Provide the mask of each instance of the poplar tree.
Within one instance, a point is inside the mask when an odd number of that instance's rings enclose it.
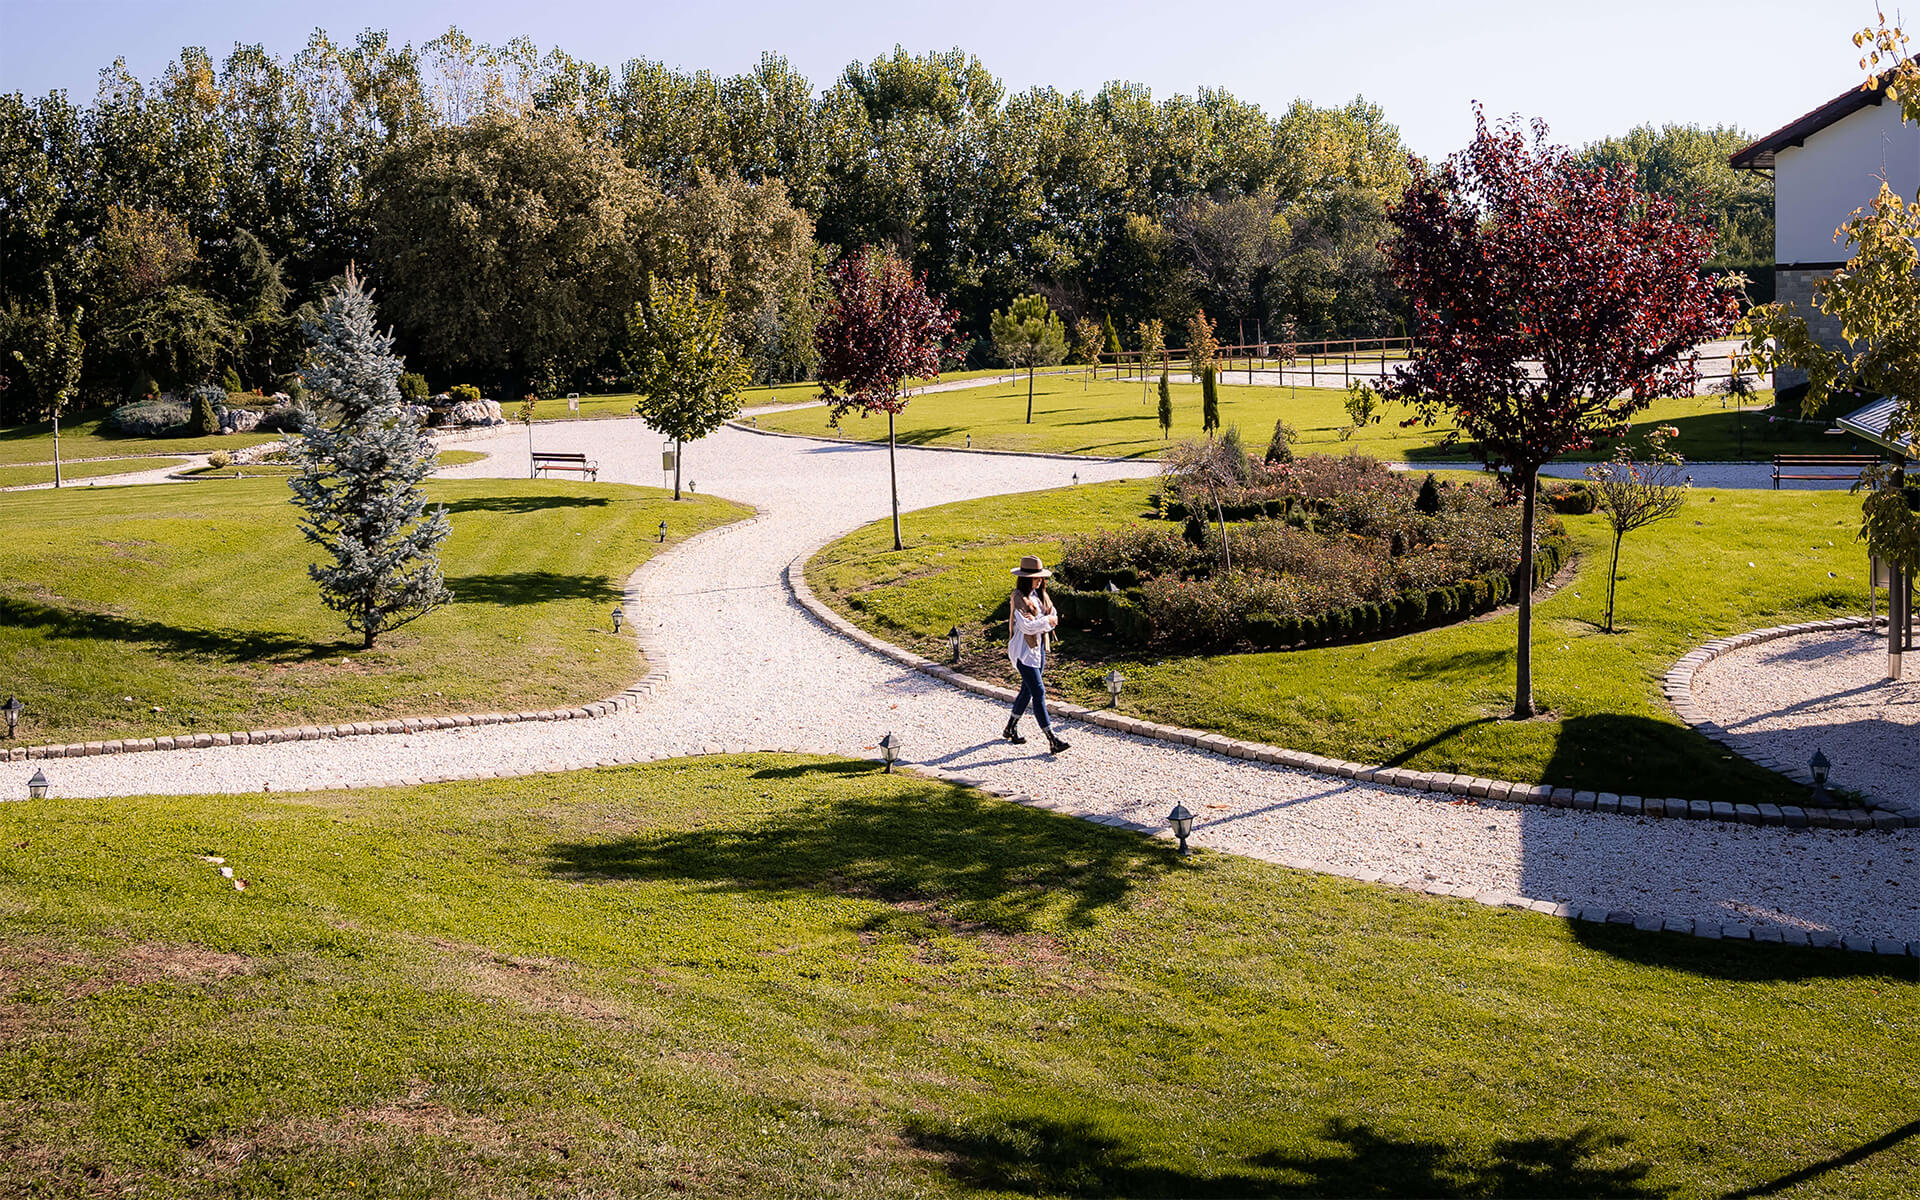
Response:
[[[289,456],[300,469],[289,481],[296,503],[306,514],[299,523],[306,539],[331,555],[332,563],[308,566],[327,607],[342,614],[349,629],[363,634],[363,647],[372,649],[379,634],[411,622],[454,599],[444,584],[437,551],[451,529],[444,506],[429,512],[421,482],[434,470],[436,455],[418,420],[404,407],[396,384],[404,364],[392,351],[393,334],[378,331],[372,295],[351,268],[322,305],[317,320],[303,325],[309,347],[303,382],[332,418],[315,423],[289,445]]]
[[[1173,405],[1167,371],[1163,364],[1158,387],[1158,419],[1164,440],[1169,436],[1174,414]]]

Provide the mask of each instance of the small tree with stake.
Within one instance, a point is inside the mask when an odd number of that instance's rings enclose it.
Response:
[[[1162,430],[1163,441],[1169,436],[1174,417],[1173,403],[1167,371],[1163,365],[1159,380],[1158,391],[1158,422]]]
[[[76,395],[84,356],[85,343],[79,331],[84,309],[77,306],[67,318],[61,318],[52,274],[44,276],[46,305],[30,314],[25,323],[23,342],[26,348],[13,351],[39,401],[49,409],[52,422],[54,459],[54,486],[59,489],[63,484],[59,440],[59,422],[63,411]]]
[[[1103,331],[1100,323],[1088,316],[1082,316],[1075,321],[1072,329],[1073,354],[1086,369],[1083,381],[1083,391],[1096,373],[1099,365]]]
[[[629,318],[630,341],[629,364],[635,375],[638,396],[634,410],[654,429],[675,441],[673,499],[680,500],[684,442],[702,439],[739,413],[742,391],[750,382],[750,372],[727,328],[728,312],[724,293],[708,299],[700,296],[692,279],[672,283],[649,277],[648,300],[636,306]]]
[[[875,412],[886,412],[894,549],[901,549],[896,451],[896,417],[908,403],[901,386],[909,378],[938,378],[940,352],[950,337],[958,315],[926,291],[924,282],[893,251],[870,248],[843,258],[828,274],[829,297],[815,333],[823,398],[831,403],[831,419],[837,423],[848,411],[858,411],[863,418]]]
[[[377,635],[408,623],[451,601],[438,561],[438,548],[451,530],[445,508],[428,512],[421,483],[436,467],[435,447],[402,403],[397,386],[403,363],[392,351],[392,334],[378,332],[372,296],[352,269],[327,298],[316,320],[304,326],[311,346],[303,375],[307,387],[338,415],[334,421],[313,426],[289,445],[289,455],[300,470],[288,480],[297,504],[306,511],[300,527],[308,540],[332,554],[332,565],[310,564],[309,575],[320,584],[322,600],[373,648]]]
[[[1699,379],[1692,347],[1729,331],[1737,316],[1737,302],[1700,270],[1713,247],[1713,230],[1682,213],[1670,198],[1637,192],[1631,167],[1578,167],[1565,149],[1547,145],[1544,125],[1536,123],[1531,141],[1513,126],[1491,131],[1477,111],[1477,134],[1469,148],[1438,167],[1412,161],[1413,180],[1388,215],[1395,231],[1384,249],[1402,291],[1411,299],[1420,350],[1383,388],[1387,398],[1412,405],[1427,423],[1446,415],[1474,442],[1485,463],[1504,468],[1522,503],[1515,717],[1533,717],[1531,639],[1537,475],[1542,465],[1624,431],[1632,414],[1660,395],[1692,395]]]
[[[1588,467],[1584,472],[1594,485],[1598,506],[1610,524],[1612,539],[1604,631],[1614,633],[1615,600],[1621,544],[1626,534],[1675,516],[1685,504],[1692,477],[1684,474],[1684,460],[1667,445],[1679,432],[1674,426],[1662,426],[1647,434],[1647,454],[1637,460],[1623,442],[1609,461]]]
[[[990,328],[996,351],[1012,366],[1025,369],[1028,375],[1026,423],[1032,423],[1035,369],[1040,366],[1052,366],[1062,362],[1066,352],[1066,335],[1063,322],[1051,309],[1044,297],[1037,294],[1016,297],[1005,311],[997,311],[992,314]]]

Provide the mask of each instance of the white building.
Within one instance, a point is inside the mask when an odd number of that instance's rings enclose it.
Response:
[[[1775,186],[1775,294],[1777,300],[1793,302],[1819,338],[1830,344],[1839,344],[1839,324],[1814,311],[1810,303],[1814,282],[1844,264],[1849,252],[1834,235],[1856,210],[1871,204],[1883,180],[1905,199],[1920,196],[1920,126],[1902,123],[1900,105],[1886,102],[1883,88],[1868,90],[1855,87],[1730,156],[1731,167],[1771,174]],[[1783,383],[1795,382],[1783,371]]]

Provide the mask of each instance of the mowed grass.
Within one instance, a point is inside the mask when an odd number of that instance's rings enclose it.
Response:
[[[286,477],[297,473],[299,468],[288,462],[263,462],[221,467],[208,467],[188,474],[195,480],[229,479],[259,477]],[[465,465],[484,460],[488,456],[485,452],[469,450],[446,450],[437,455],[437,467],[442,468]]]
[[[23,1194],[494,1196],[520,1195],[893,1196],[1909,1196],[1920,1186],[1910,1084],[1920,1066],[1909,1017],[1920,997],[1911,960],[1642,934],[1353,883],[1150,840],[855,762],[752,755],[403,790],[0,804],[0,1068],[7,1191]],[[247,886],[238,892],[206,858],[219,856]]]
[[[631,637],[611,635],[608,614],[631,570],[659,550],[657,524],[667,520],[670,544],[748,511],[727,501],[703,496],[676,504],[654,489],[563,481],[447,481],[428,484],[429,496],[450,511],[453,533],[444,547],[443,570],[457,602],[382,637],[370,653],[322,603],[306,569],[319,552],[300,536],[285,479],[267,478],[154,486],[9,493],[0,503],[0,689],[23,700],[22,741],[64,742],[465,712],[515,711],[603,699],[632,681],[641,668]]]
[[[62,482],[67,483],[94,478],[178,467],[191,461],[185,458],[143,457],[126,459],[96,460],[63,463],[61,469]],[[0,488],[53,483],[55,474],[52,464],[0,467]]]
[[[1666,706],[1659,681],[1676,659],[1711,638],[1784,623],[1866,611],[1866,555],[1858,541],[1859,501],[1842,492],[1696,491],[1678,518],[1628,537],[1622,553],[1616,634],[1602,633],[1608,533],[1599,516],[1564,518],[1581,554],[1571,583],[1535,604],[1535,697],[1553,718],[1511,722],[1517,623],[1514,613],[1384,640],[1288,652],[1198,655],[1145,653],[1072,631],[1060,641],[1049,685],[1080,704],[1106,704],[1103,674],[1116,665],[1127,680],[1119,707],[1150,719],[1358,761],[1628,794],[1749,802],[1804,803],[1805,790],[1745,761],[1684,725]],[[1008,569],[1026,552],[1055,563],[1063,535],[1144,519],[1154,480],[1082,486],[1022,497],[959,503],[904,516],[905,550],[892,552],[890,525],[872,524],[827,547],[808,566],[808,578],[822,598],[874,633],[944,662],[947,629],[961,627],[972,673],[1010,681],[1003,621],[990,617],[1010,591]]]
[[[637,393],[613,393],[580,396],[578,412],[570,411],[566,397],[543,399],[535,406],[534,423],[569,420],[633,417]],[[745,389],[741,394],[742,407],[812,403],[820,398],[821,385],[816,382],[807,382],[761,386]],[[1008,367],[943,373],[937,382],[947,382],[1000,377],[1012,373]],[[519,403],[502,401],[502,412],[510,421],[517,417]],[[930,381],[908,380],[908,386],[917,386]]]
[[[1027,381],[925,395],[912,399],[897,421],[898,439],[905,444],[971,445],[980,448],[1133,458],[1159,456],[1169,444],[1157,424],[1157,379],[1143,404],[1140,382],[1055,376],[1035,380],[1033,423],[1026,423]],[[1471,447],[1445,444],[1451,425],[1400,427],[1411,412],[1403,406],[1385,405],[1380,420],[1342,440],[1340,430],[1349,425],[1344,390],[1237,385],[1227,382],[1220,387],[1222,425],[1237,426],[1250,447],[1263,451],[1278,419],[1297,430],[1296,450],[1303,453],[1361,453],[1389,461],[1431,462],[1471,460]],[[1796,423],[1769,425],[1766,415],[1723,407],[1720,397],[1657,400],[1634,420],[1634,438],[1656,424],[1673,424],[1682,431],[1674,447],[1692,461],[1765,460],[1778,453],[1845,453],[1873,451]],[[834,430],[824,408],[758,416],[760,429],[859,440],[885,440],[886,420],[849,416]],[[1171,441],[1202,437],[1200,386],[1175,375],[1171,384],[1175,410]],[[1573,457],[1604,458],[1610,449]]]
[[[212,436],[186,435],[147,437],[121,434],[106,426],[104,409],[72,414],[61,422],[60,449],[63,460],[118,457],[163,456],[204,453],[222,449],[232,450],[276,439],[279,434],[253,433]],[[52,429],[50,421],[26,425],[0,427],[0,466],[50,463],[54,456]]]

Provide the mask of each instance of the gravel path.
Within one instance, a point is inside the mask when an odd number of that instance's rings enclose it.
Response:
[[[1789,763],[1806,763],[1817,748],[1831,760],[1831,782],[1881,800],[1920,803],[1920,679],[1913,678],[1920,655],[1910,655],[1903,681],[1886,680],[1886,633],[1858,629],[1809,633],[1766,642],[1720,656],[1699,670],[1692,683],[1696,704],[1708,718],[1734,733],[1759,741],[1766,754]]]
[[[124,473],[65,480],[63,486],[67,489],[102,485],[121,486],[175,482],[171,476],[207,466],[208,454],[183,454],[169,457],[177,461],[171,466],[131,470]],[[50,482],[0,488],[0,492],[36,490],[50,490],[55,486]]]
[[[872,756],[882,733],[897,733],[905,760],[946,769],[1068,809],[1156,825],[1177,800],[1197,811],[1196,844],[1354,876],[1474,895],[1566,902],[1567,911],[1636,913],[1672,928],[1720,927],[1920,942],[1920,841],[1912,831],[1863,833],[1781,829],[1470,803],[1227,758],[1078,725],[1062,728],[1075,747],[1060,758],[995,740],[1005,710],[861,649],[811,620],[786,591],[780,572],[803,548],[886,514],[887,459],[883,448],[769,437],[729,428],[688,449],[688,470],[704,491],[759,505],[765,517],[708,535],[659,559],[636,621],[670,678],[650,702],[608,719],[66,760],[45,764],[60,797],[305,789],[487,774],[518,774],[711,751],[777,749]],[[1086,482],[1141,476],[1154,466],[900,450],[902,504],[908,508],[1064,485],[1076,470]],[[634,421],[598,421],[543,426],[551,448],[589,451],[601,464],[601,479],[656,483],[660,437]],[[449,468],[449,477],[502,474],[494,463]],[[525,432],[514,426],[494,434],[504,450],[522,445]]]

